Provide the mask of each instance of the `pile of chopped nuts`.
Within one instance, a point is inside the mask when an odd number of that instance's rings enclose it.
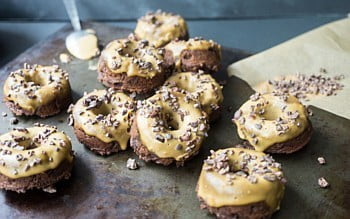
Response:
[[[269,155],[265,155],[261,157],[255,156],[248,153],[243,150],[239,151],[239,159],[235,161],[230,161],[230,158],[235,152],[229,149],[218,152],[211,151],[211,156],[209,156],[205,162],[204,170],[209,171],[214,171],[222,175],[226,175],[227,183],[230,185],[234,184],[234,180],[238,177],[243,177],[247,179],[250,183],[254,184],[258,183],[258,179],[260,175],[264,180],[272,182],[278,180],[285,184],[286,181],[281,170],[281,164],[275,162],[273,158]]]
[[[316,74],[308,75],[297,73],[294,79],[287,80],[285,77],[280,80],[269,80],[268,82],[275,90],[280,91],[284,93],[288,93],[293,95],[300,99],[308,100],[306,95],[319,95],[332,96],[337,94],[337,91],[342,90],[344,86],[338,81],[344,79],[344,75],[341,75],[333,77],[327,77],[320,74]],[[324,70],[320,70],[321,73],[326,73],[326,70],[322,69]]]

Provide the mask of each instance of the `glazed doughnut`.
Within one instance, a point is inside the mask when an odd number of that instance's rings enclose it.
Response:
[[[218,84],[212,76],[208,74],[191,72],[184,72],[182,73],[177,73],[172,76],[165,82],[165,86],[172,87],[177,87],[184,90],[188,92],[188,98],[193,99],[197,99],[201,103],[201,107],[210,117],[211,121],[218,117],[219,113],[220,106],[223,101],[222,86]]]
[[[68,73],[61,69],[56,65],[50,66],[32,65],[24,64],[24,68],[10,73],[4,85],[4,101],[9,108],[14,114],[19,116],[24,115],[29,116],[36,115],[43,118],[57,114],[62,110],[67,108],[71,101],[71,91],[68,77]]]
[[[188,71],[197,72],[198,70],[202,70],[205,72],[213,73],[218,71],[220,69],[221,59],[221,46],[211,40],[204,40],[200,38],[193,38],[187,41],[173,41],[165,46],[165,61],[164,65],[168,68],[173,68],[177,72],[184,72]]]
[[[250,100],[243,104],[235,114],[233,121],[237,127],[238,134],[241,139],[247,140],[252,147],[257,151],[263,151],[271,153],[292,153],[304,147],[310,140],[312,132],[312,126],[308,118],[308,114],[306,108],[301,104],[297,98],[291,95],[274,92],[270,94],[264,94],[256,93],[250,97]]]
[[[141,40],[144,39],[149,41],[153,45],[158,48],[163,46],[173,40],[178,39],[183,40],[187,40],[189,35],[187,29],[187,25],[185,21],[181,16],[170,13],[163,12],[159,10],[154,13],[149,13],[139,19],[136,27],[134,32],[137,38]]]
[[[284,185],[286,181],[283,176],[280,164],[274,161],[272,157],[261,152],[257,152],[252,150],[237,148],[227,148],[215,152],[211,150],[211,155],[205,160],[197,185],[197,195],[201,203],[201,209],[208,209],[210,213],[214,214],[219,218],[270,218],[273,213],[279,209],[280,203],[284,195]]]
[[[73,155],[71,143],[68,136],[66,136],[63,132],[59,132],[56,127],[41,125],[37,125],[36,127],[26,128],[17,128],[7,133],[0,136],[0,189],[10,190],[18,192],[26,192],[26,191],[34,188],[43,189],[50,187],[54,184],[62,179],[68,179],[73,165]]]
[[[134,101],[128,96],[122,93],[113,91],[111,88],[107,90],[96,90],[83,96],[75,105],[72,109],[71,121],[70,125],[74,125],[74,131],[79,141],[85,145],[88,148],[94,152],[101,155],[108,155],[112,153],[127,149],[128,143],[130,136],[129,132],[131,126],[131,122],[134,112]]]
[[[177,166],[183,165],[185,161],[197,154],[203,141],[207,134],[208,126],[206,114],[200,108],[200,103],[196,101],[185,98],[186,94],[174,91],[163,86],[156,94],[148,99],[140,106],[136,113],[131,130],[131,135],[130,144],[140,159],[147,161],[152,161],[165,166],[175,162]]]
[[[163,49],[157,49],[149,45],[147,40],[137,41],[131,38],[129,39],[121,39],[110,42],[102,52],[98,65],[98,80],[102,82],[106,86],[122,91],[142,93],[146,93],[163,84],[166,78],[166,71],[162,64],[164,59],[163,53],[164,53]]]

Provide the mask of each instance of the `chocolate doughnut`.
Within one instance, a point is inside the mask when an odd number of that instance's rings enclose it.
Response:
[[[130,136],[129,132],[131,126],[132,118],[134,114],[134,101],[128,96],[122,93],[113,91],[111,88],[107,90],[96,90],[84,96],[79,100],[77,102],[72,109],[71,123],[74,127],[74,131],[79,141],[85,145],[88,148],[94,152],[101,155],[108,155],[112,153],[127,149]]]
[[[201,103],[201,107],[208,115],[211,121],[213,121],[220,116],[220,106],[223,101],[222,86],[218,84],[212,76],[208,74],[204,74],[203,72],[198,73],[192,72],[183,72],[175,74],[168,78],[164,85],[168,87],[177,87],[180,89],[184,90],[188,93],[186,97],[192,99],[197,99]]]
[[[68,136],[63,133],[58,131],[56,127],[41,125],[36,127],[26,128],[17,128],[7,133],[0,136],[0,189],[10,190],[18,192],[24,192],[35,188],[44,190],[59,181],[70,177],[74,158],[71,143]]]
[[[189,35],[187,29],[187,25],[185,21],[181,16],[170,13],[164,12],[159,10],[153,13],[148,13],[144,16],[138,19],[138,22],[134,32],[137,38],[141,40],[144,39],[149,41],[153,45],[158,48],[163,46],[173,40],[178,39],[183,40],[187,40]]]
[[[136,113],[131,130],[131,135],[130,144],[140,159],[147,161],[152,161],[159,164],[168,165],[175,162],[177,166],[183,165],[185,161],[197,154],[201,146],[204,139],[207,135],[208,126],[206,114],[200,108],[200,103],[194,100],[185,98],[186,94],[175,91],[163,86],[155,95],[144,101]]]
[[[50,66],[32,65],[24,64],[24,68],[13,72],[11,72],[4,85],[4,102],[14,114],[20,116],[24,115],[29,116],[35,115],[43,118],[57,114],[68,107],[71,102],[71,91],[68,77],[68,73],[61,69],[56,65]]]
[[[197,185],[197,195],[201,203],[201,209],[208,209],[210,213],[214,214],[219,218],[270,218],[273,213],[279,209],[280,203],[284,195],[285,181],[280,163],[275,162],[272,157],[261,152],[239,148],[227,148],[215,152],[211,150],[211,155],[205,160]]]
[[[148,45],[148,41],[145,40],[137,41],[131,38],[129,39],[121,39],[110,42],[102,52],[98,65],[98,80],[102,82],[106,86],[122,91],[141,93],[148,93],[163,84],[166,78],[166,70],[163,66],[164,58],[162,49],[158,49]]]
[[[216,72],[220,69],[221,63],[221,46],[213,41],[211,40],[206,40],[199,38],[193,38],[186,41],[178,41],[176,40],[171,42],[165,46],[165,61],[164,65],[168,68],[172,68],[176,72],[184,72],[188,71],[197,72],[202,69],[205,72],[212,73]]]
[[[264,151],[270,153],[292,153],[299,150],[303,147],[310,141],[312,133],[312,126],[309,120],[307,111],[303,104],[294,96],[278,92],[274,92],[270,94],[264,94],[256,93],[250,97],[250,100],[243,104],[235,114],[233,121],[236,124],[239,137],[249,142],[248,146],[252,147],[257,151]]]

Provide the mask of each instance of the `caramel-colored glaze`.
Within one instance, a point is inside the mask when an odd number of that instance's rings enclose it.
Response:
[[[31,176],[45,172],[45,171],[57,168],[63,161],[73,162],[72,147],[69,138],[63,133],[58,131],[55,127],[44,126],[42,127],[33,127],[20,130],[20,129],[9,132],[0,136],[0,173],[10,178],[14,179]]]
[[[250,150],[238,148],[230,148],[216,151],[211,157],[218,156],[222,153],[227,151],[228,161],[231,170],[224,174],[221,174],[215,170],[208,169],[208,165],[205,161],[199,178],[197,190],[198,197],[205,201],[210,207],[236,206],[242,206],[261,202],[265,202],[270,208],[272,212],[278,210],[284,194],[284,184],[281,182],[283,178],[283,174],[278,164],[273,162],[271,166],[263,167],[265,166],[266,154]],[[245,171],[248,175],[244,176],[236,174],[238,171],[242,171],[240,165],[247,154],[252,157],[256,158],[248,161]],[[275,175],[275,180],[267,180],[263,177]],[[249,179],[249,177],[254,177],[254,184]],[[261,171],[261,175],[257,173],[253,171]],[[265,169],[266,173],[262,173]],[[230,182],[228,179],[231,178]]]
[[[126,150],[130,136],[130,130],[132,118],[134,114],[134,101],[128,96],[120,92],[116,92],[105,90],[96,90],[86,95],[79,100],[77,102],[73,108],[72,114],[74,119],[74,125],[80,128],[88,135],[93,136],[106,143],[114,142],[118,142],[121,150]],[[101,100],[102,104],[95,108],[91,109],[83,103],[88,97],[95,96]],[[101,119],[97,118],[101,116]]]
[[[25,63],[25,68],[17,70],[18,71],[11,72],[4,85],[4,100],[13,102],[18,105],[23,109],[34,113],[40,106],[46,105],[50,103],[55,100],[59,96],[66,96],[70,95],[70,86],[68,78],[68,74],[57,66],[46,66],[36,65],[30,66]]]
[[[175,67],[177,71],[181,71],[181,55],[182,51],[187,50],[214,50],[220,57],[221,59],[221,46],[215,42],[211,40],[206,40],[198,38],[192,38],[187,41],[179,40],[181,41],[173,41],[168,44],[164,47],[167,50],[171,51],[175,62]]]
[[[78,33],[73,39],[75,40],[67,40],[66,43],[67,50],[74,56],[79,59],[86,60],[88,60],[98,55],[100,51],[98,47],[98,39],[94,30],[90,29],[86,29],[88,30],[81,30],[85,32],[85,34],[78,35]]]
[[[156,47],[158,48],[168,43],[172,40],[179,38],[184,37],[188,35],[187,25],[184,19],[180,16],[169,13],[163,12],[158,12],[154,13],[151,13],[144,16],[139,19],[137,25],[135,29],[135,34],[139,39],[143,39],[147,40]]]
[[[151,152],[162,158],[173,158],[177,161],[181,161],[198,152],[208,129],[207,119],[205,113],[198,108],[199,104],[197,101],[191,100],[185,101],[185,94],[171,91],[170,88],[162,87],[155,95],[146,100],[145,104],[137,111],[135,119],[137,120],[137,125],[141,141],[147,148]],[[156,140],[160,138],[164,140]],[[171,138],[166,138],[170,136],[171,134]]]
[[[112,73],[119,74],[126,73],[128,77],[134,76],[152,78],[156,75],[163,72],[161,64],[163,62],[164,58],[160,50],[157,49],[152,46],[148,46],[146,42],[140,41],[136,41],[132,39],[121,39],[110,42],[102,52],[100,59],[99,66],[102,61],[106,61],[109,69]]]
[[[270,94],[257,95],[258,99],[252,98],[242,105],[239,110],[241,115],[239,118],[235,118],[234,121],[237,126],[237,130],[240,138],[247,140],[257,151],[264,151],[271,146],[277,143],[285,142],[294,138],[301,134],[309,125],[308,114],[303,104],[301,104],[297,98],[291,95],[286,94],[281,96],[272,93]],[[294,119],[293,117],[297,115]]]
[[[216,109],[220,106],[223,101],[222,86],[220,86],[210,74],[187,72],[181,73],[175,74],[168,79],[165,83],[165,85],[170,87],[175,86],[188,92],[194,97],[197,97],[202,106],[202,109],[209,115]]]

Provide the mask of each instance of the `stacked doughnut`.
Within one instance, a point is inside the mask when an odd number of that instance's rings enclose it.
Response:
[[[158,49],[150,45],[148,41],[144,40],[136,41],[132,36],[128,39],[121,39],[110,42],[102,52],[98,65],[98,80],[102,82],[106,86],[125,92],[148,93],[163,84],[166,79],[166,70],[163,66],[164,58],[164,52],[162,49]]]
[[[213,41],[211,40],[205,40],[201,38],[195,37],[187,41],[181,40],[175,40],[171,42],[165,46],[165,66],[173,70],[178,72],[189,71],[197,72],[200,70],[210,73],[214,73],[219,71],[221,62],[221,46]]]
[[[220,113],[220,107],[223,101],[222,88],[210,74],[219,70],[221,59],[221,47],[213,41],[207,41],[200,38],[188,39],[188,33],[187,26],[183,18],[178,15],[158,11],[154,13],[149,13],[139,19],[134,33],[127,38],[114,40],[109,43],[102,52],[98,64],[98,80],[109,89],[101,90],[84,95],[71,110],[70,124],[74,127],[75,133],[79,140],[93,151],[101,155],[107,155],[127,148],[127,143],[130,137],[130,145],[141,159],[165,165],[173,163],[179,166],[183,165],[185,161],[197,154],[209,128],[209,121],[214,121]],[[143,101],[135,101],[127,96],[131,93],[151,95]],[[114,98],[111,102],[106,96]],[[93,103],[92,108],[87,101]],[[118,124],[115,128],[114,122]]]

